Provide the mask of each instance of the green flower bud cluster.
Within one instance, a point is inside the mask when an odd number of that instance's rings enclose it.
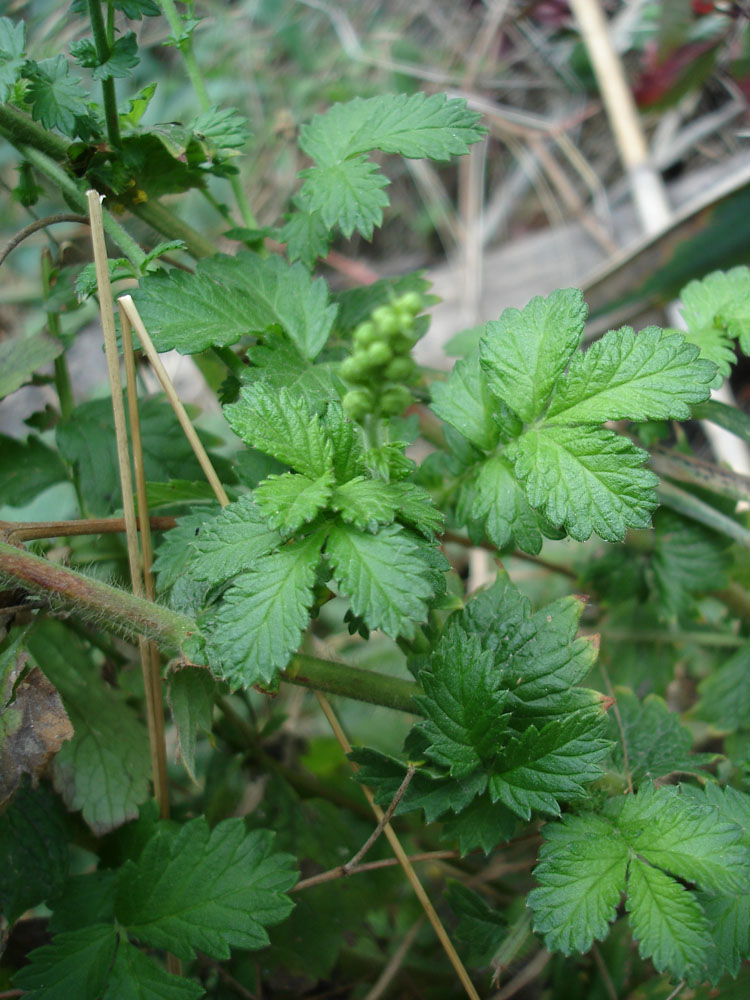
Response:
[[[413,333],[415,317],[424,307],[422,296],[416,292],[408,292],[393,300],[392,304],[380,306],[373,311],[370,318],[356,327],[353,337],[354,351],[340,366],[340,375],[345,381],[358,387],[348,391],[343,398],[343,408],[350,418],[360,422],[367,415],[395,416],[403,412],[412,403],[412,394],[406,386],[418,380],[418,369],[410,354],[415,341]]]

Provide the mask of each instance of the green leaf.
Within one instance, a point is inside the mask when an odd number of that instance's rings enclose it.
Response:
[[[378,530],[378,526],[392,523],[396,515],[396,508],[387,485],[381,480],[368,479],[360,476],[343,483],[335,489],[331,502],[332,509],[339,512],[345,522],[354,524],[357,528],[374,533]]]
[[[574,353],[569,369],[559,380],[545,419],[548,424],[598,423],[627,418],[632,420],[689,419],[692,414],[688,405],[707,399],[715,371],[712,362],[697,359],[698,351],[679,334],[672,334],[652,326],[637,334],[629,327],[607,333],[584,353]]]
[[[326,474],[332,466],[332,449],[319,418],[311,413],[306,400],[283,389],[275,393],[261,383],[243,388],[239,401],[223,409],[231,427],[246,444],[276,458],[301,473],[314,479]]]
[[[436,382],[431,386],[432,400],[431,408],[440,418],[453,426],[467,439],[484,451],[493,451],[499,440],[499,427],[492,417],[494,402],[486,383],[486,378],[480,365],[478,353],[474,354],[468,358],[457,362],[446,382]]]
[[[630,915],[630,921],[634,936],[639,941],[639,954],[645,958],[651,958],[658,972],[668,969],[679,976],[695,976],[708,958],[712,943],[707,919],[694,895],[664,872],[633,858],[630,863],[626,906]]]
[[[44,333],[39,333],[25,337],[19,336],[9,337],[0,341],[0,400],[27,382],[32,374],[38,369],[52,361],[62,353],[62,345]]]
[[[363,473],[365,469],[359,427],[345,416],[339,401],[335,400],[329,404],[324,419],[324,429],[333,446],[333,465],[336,482],[340,484],[346,483]]]
[[[176,755],[182,762],[190,778],[195,782],[195,753],[197,732],[211,734],[214,701],[217,689],[217,683],[208,669],[196,667],[184,667],[169,673],[168,678],[168,701],[177,732],[177,742]]]
[[[48,903],[53,912],[49,922],[49,931],[53,934],[82,929],[95,924],[114,922],[114,896],[119,873],[114,869],[102,869],[74,876],[67,880],[59,894]]]
[[[454,932],[455,938],[469,947],[467,960],[470,965],[481,966],[488,965],[508,931],[506,919],[476,892],[457,881],[450,879],[447,883],[444,895],[451,908],[460,921]]]
[[[297,473],[285,473],[279,476],[270,476],[254,490],[255,503],[271,529],[280,531],[283,537],[293,534],[304,524],[312,520],[328,503],[331,497],[333,481],[333,471],[329,470],[315,480]]]
[[[0,434],[0,449],[3,459],[0,465],[0,504],[22,507],[29,503],[45,490],[56,483],[68,481],[68,472],[58,453],[43,443],[38,436],[32,435],[24,442]]]
[[[750,643],[739,648],[721,667],[702,681],[699,687],[700,699],[696,710],[699,717],[708,721],[719,731],[731,731],[747,727],[750,713]]]
[[[326,547],[326,554],[341,592],[349,596],[353,612],[362,618],[371,629],[380,629],[393,638],[401,634],[409,638],[414,635],[415,623],[426,619],[427,602],[433,591],[426,579],[426,566],[420,557],[418,547],[401,526],[394,524],[382,527],[376,535],[364,533],[349,525],[337,524],[332,528]]]
[[[531,506],[542,510],[554,526],[564,525],[575,540],[584,541],[594,532],[607,541],[622,541],[628,527],[649,527],[651,514],[657,505],[655,489],[659,479],[650,471],[642,468],[648,454],[612,431],[591,427],[542,426],[528,431],[518,440],[515,473],[524,484]]]
[[[269,529],[261,512],[252,496],[246,495],[225,507],[218,515],[203,526],[196,524],[190,544],[193,553],[189,557],[189,572],[192,577],[216,585],[252,568],[259,559],[268,555],[282,543],[279,533]],[[191,528],[194,517],[202,515],[191,515],[189,522]],[[189,523],[186,517],[180,523]]]
[[[543,542],[540,515],[530,507],[524,491],[513,474],[513,470],[505,458],[499,456],[488,459],[480,465],[474,481],[469,485],[473,490],[470,512],[470,517],[484,524],[488,539],[501,549],[513,543],[525,552],[539,554]]]
[[[518,827],[518,817],[499,803],[493,803],[486,792],[473,800],[459,815],[446,817],[442,821],[441,841],[448,843],[458,842],[461,855],[465,855],[480,847],[487,855],[500,843],[511,839]]]
[[[539,730],[533,725],[524,730],[522,735],[501,750],[490,771],[489,792],[493,802],[500,802],[523,819],[529,820],[532,809],[556,816],[561,811],[557,802],[574,800],[585,795],[583,785],[602,775],[599,763],[609,750],[610,744],[603,736],[607,720],[590,712],[580,712],[561,720],[554,720]]]
[[[690,611],[695,595],[725,588],[728,583],[727,572],[732,561],[728,551],[729,539],[696,522],[662,507],[654,517],[655,543],[650,565],[657,591],[667,618],[675,620]]]
[[[121,938],[102,1000],[197,1000],[205,995],[205,989],[196,982],[169,973],[125,939]]]
[[[480,141],[485,130],[476,124],[481,116],[467,109],[465,99],[448,99],[442,93],[428,97],[421,92],[411,95],[384,95],[368,99],[356,99],[344,104],[337,104],[323,114],[315,116],[311,123],[302,127],[300,135],[300,148],[318,163],[328,164],[375,149],[408,157],[441,160],[466,153],[470,144]]]
[[[312,410],[318,410],[327,403],[340,400],[337,387],[338,379],[334,372],[336,365],[332,363],[313,363],[302,355],[292,343],[282,335],[267,331],[263,338],[263,342],[248,348],[247,357],[253,365],[244,376],[249,383],[261,379],[267,386],[276,391],[286,388],[291,394],[304,396]]]
[[[234,108],[230,107],[222,108],[214,105],[195,116],[188,125],[195,138],[204,146],[209,154],[219,151],[225,155],[235,155],[250,137],[247,119]]]
[[[134,710],[127,705],[125,692],[103,685],[96,666],[79,638],[59,622],[48,620],[35,625],[27,640],[28,649],[45,674],[59,691],[75,731],[73,739],[65,743],[54,759],[52,782],[70,810],[81,810],[84,819],[95,834],[102,835],[138,815],[138,805],[148,798],[151,771],[147,732]]]
[[[500,689],[501,674],[496,671],[492,651],[482,651],[480,638],[454,626],[444,636],[430,660],[429,666],[420,672],[419,679],[426,694],[415,699],[426,720],[415,727],[429,741],[425,752],[437,763],[447,767],[453,777],[465,777],[496,755],[507,729],[509,716],[503,713],[508,692]]]
[[[4,859],[0,870],[0,911],[11,925],[28,909],[53,897],[66,880],[69,863],[69,833],[65,811],[49,785],[41,784],[34,790],[27,781],[16,792],[10,804],[0,816],[0,855]]]
[[[332,235],[321,214],[316,212],[295,211],[287,217],[285,223],[278,233],[279,241],[286,244],[286,256],[291,262],[300,260],[305,267],[311,270],[317,259],[328,257]]]
[[[25,59],[25,38],[26,30],[25,23],[21,20],[15,22],[3,16],[0,20],[0,103],[6,103],[10,96],[13,86],[21,76]]]
[[[31,952],[30,963],[15,974],[14,983],[26,991],[27,1000],[69,1000],[74,997],[78,1000],[99,1000],[106,984],[108,973],[114,959],[117,945],[117,933],[113,924],[99,925],[56,935],[50,944]]]
[[[337,225],[348,239],[356,230],[367,239],[371,239],[374,227],[382,225],[384,208],[390,203],[382,189],[390,183],[380,172],[378,166],[363,155],[340,162],[311,167],[299,173],[306,180],[297,197],[298,204],[310,215],[318,215],[328,230]]]
[[[703,355],[716,362],[722,375],[728,375],[730,366],[734,359],[729,357],[728,342],[737,337],[742,352],[750,355],[750,308],[747,303],[750,292],[750,269],[744,265],[724,272],[720,271],[713,272],[700,281],[692,281],[682,289],[680,295],[683,305],[682,313],[688,328],[687,338],[699,346]]]
[[[93,80],[105,80],[113,78],[126,78],[130,76],[132,69],[141,61],[137,55],[138,47],[135,33],[130,31],[115,40],[110,53],[105,61],[100,60],[95,43],[93,39],[85,38],[71,44],[70,53],[79,65],[92,70]]]
[[[88,115],[87,94],[81,83],[80,78],[69,76],[69,64],[62,54],[36,64],[27,93],[27,99],[31,104],[32,118],[48,129],[58,129],[66,135],[73,135],[76,128],[76,119]]]
[[[321,531],[308,538],[296,540],[275,553],[256,560],[252,571],[239,577],[225,594],[219,610],[210,622],[209,650],[216,655],[218,673],[233,685],[247,687],[258,683],[275,684],[280,668],[285,667],[290,657],[298,647],[309,618],[309,610],[313,602],[312,590],[324,536]]]
[[[164,826],[149,840],[136,863],[129,861],[122,867],[115,915],[132,935],[152,947],[162,948],[186,960],[193,958],[197,949],[217,959],[229,958],[230,948],[258,949],[269,943],[265,927],[278,923],[290,913],[293,904],[284,893],[297,882],[298,874],[292,867],[294,860],[291,856],[272,852],[273,835],[267,831],[247,832],[242,818],[223,820],[211,830],[202,816],[175,830]]]
[[[444,515],[435,505],[430,494],[423,488],[413,483],[405,481],[399,481],[388,484],[387,493],[396,508],[398,520],[415,529],[425,536],[430,541],[434,540],[435,534],[442,531],[444,527]]]
[[[576,289],[554,291],[548,298],[536,297],[522,310],[506,309],[498,321],[487,323],[480,345],[481,364],[487,375],[488,385],[492,393],[507,404],[527,423],[540,415],[549,401],[556,383],[581,339],[587,311],[581,292]]]
[[[145,275],[133,297],[158,350],[164,351],[175,348],[182,353],[197,353],[213,345],[230,346],[249,334],[259,334],[277,325],[305,358],[315,358],[326,342],[336,314],[336,307],[328,304],[328,291],[323,279],[313,280],[302,264],[288,265],[276,254],[265,258],[248,252],[241,252],[235,257],[220,255],[199,260],[194,274],[174,269],[168,273],[161,271]]]

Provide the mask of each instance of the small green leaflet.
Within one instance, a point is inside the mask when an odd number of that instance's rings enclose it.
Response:
[[[248,348],[247,357],[251,364],[244,376],[243,382],[251,383],[260,380],[275,391],[286,389],[294,395],[302,395],[313,410],[318,410],[327,404],[340,401],[337,386],[342,385],[334,371],[338,366],[333,362],[313,363],[302,355],[295,345],[280,333],[268,330],[263,337],[263,341]]]
[[[197,733],[211,734],[214,701],[217,691],[217,683],[209,669],[194,667],[185,667],[173,671],[168,676],[168,701],[177,732],[177,758],[181,760],[190,778],[196,782],[195,767],[195,753]]]
[[[445,634],[431,658],[429,667],[420,672],[419,679],[427,696],[415,699],[426,720],[415,727],[429,742],[425,753],[438,763],[448,768],[453,777],[465,777],[485,762],[491,761],[497,754],[507,730],[509,716],[503,713],[508,692],[500,689],[501,673],[495,670],[492,651],[482,651],[480,638],[455,627]]]
[[[297,196],[297,201],[308,215],[318,215],[329,231],[338,225],[345,237],[351,237],[355,229],[367,239],[372,239],[373,228],[381,226],[383,219],[383,210],[389,203],[389,199],[382,189],[390,183],[380,172],[378,166],[363,155],[337,163],[309,168],[299,172],[306,182]]]
[[[194,136],[213,153],[220,152],[223,157],[236,155],[250,137],[247,119],[234,108],[220,108],[215,105],[197,115],[189,122],[188,127]]]
[[[158,350],[165,351],[174,348],[184,354],[197,353],[213,345],[230,346],[249,334],[261,334],[271,327],[279,326],[304,357],[315,358],[326,342],[336,314],[336,306],[328,304],[328,291],[323,279],[313,279],[301,264],[288,265],[278,256],[262,257],[244,250],[235,257],[220,255],[200,260],[193,275],[176,269],[145,275],[133,297]]]
[[[588,951],[595,940],[604,938],[627,884],[627,907],[641,955],[652,958],[657,969],[679,977],[699,977],[713,947],[708,922],[697,893],[684,887],[676,878],[697,883],[704,892],[733,893],[745,886],[750,866],[750,852],[741,843],[741,827],[718,816],[714,807],[697,789],[684,797],[674,785],[658,788],[645,784],[636,795],[608,801],[602,814],[570,815],[544,828],[545,842],[535,874],[540,885],[529,894],[528,903],[534,912],[534,930],[544,934],[546,947],[566,953]]]
[[[724,272],[713,272],[700,281],[692,281],[682,289],[680,295],[683,305],[682,313],[688,328],[687,339],[700,348],[701,356],[715,362],[718,367],[718,373],[714,384],[721,384],[722,378],[729,375],[734,359],[733,338],[738,339],[740,348],[744,354],[750,354],[750,268],[741,265]]]
[[[210,661],[220,675],[233,685],[245,687],[260,683],[271,685],[300,643],[313,601],[313,585],[325,534],[319,531],[308,538],[294,541],[273,554],[254,561],[252,571],[239,577],[225,594],[218,611],[210,622],[211,638],[209,642]]]
[[[69,64],[62,54],[36,64],[31,75],[27,97],[32,107],[32,118],[48,129],[58,129],[66,135],[74,135],[77,118],[86,116],[89,110],[86,101],[88,96],[81,84],[80,78],[69,75]]]
[[[487,387],[486,380],[480,367],[478,353],[473,353],[469,358],[456,362],[447,382],[436,382],[432,387],[432,410],[442,419],[454,427],[468,440],[484,451],[491,451],[499,442],[499,427],[492,418],[493,398]]]
[[[162,948],[186,960],[191,959],[197,949],[217,959],[229,958],[230,947],[249,949],[263,948],[269,941],[264,927],[278,923],[288,915],[293,905],[285,894],[297,881],[298,873],[293,869],[294,859],[289,855],[273,853],[273,834],[264,830],[247,832],[242,818],[224,820],[211,830],[204,818],[200,817],[185,824],[176,831],[164,828],[150,839],[136,863],[127,862],[120,873],[120,887],[115,906],[116,919],[137,939],[155,948]]]
[[[286,244],[286,254],[290,261],[299,261],[310,270],[317,259],[327,257],[329,251],[332,235],[320,213],[315,212],[295,211],[290,215],[278,234],[279,241]]]
[[[339,512],[345,522],[354,524],[358,529],[376,532],[379,525],[391,524],[395,517],[396,509],[388,489],[388,485],[379,480],[367,479],[360,475],[344,483],[336,488],[331,503],[332,509]]]
[[[401,634],[409,638],[414,635],[415,623],[427,617],[427,602],[433,591],[426,577],[426,564],[420,556],[417,544],[401,526],[394,524],[382,527],[376,535],[366,534],[347,524],[336,524],[331,530],[326,547],[326,556],[341,591],[349,597],[353,612],[364,619],[370,629],[380,629],[393,638]]]
[[[0,103],[7,103],[13,86],[21,75],[25,59],[25,38],[26,30],[24,21],[13,22],[10,18],[2,17],[0,21]]]
[[[293,395],[286,388],[276,393],[260,383],[243,388],[239,401],[226,407],[224,413],[231,427],[246,444],[274,457],[301,473],[314,479],[326,474],[332,466],[332,448],[318,417],[312,414],[305,398]]]
[[[463,488],[473,491],[471,498],[470,517],[485,524],[485,530],[488,538],[501,549],[513,542],[522,550],[536,555],[541,550],[543,539],[540,516],[530,505],[522,487],[513,474],[513,469],[506,458],[498,456],[490,458],[479,465],[474,481],[469,483]]]
[[[27,1000],[70,1000],[74,997],[78,1000],[99,1000],[106,985],[108,974],[114,958],[118,940],[116,929],[112,924],[98,924],[79,930],[57,934],[50,944],[31,952],[29,964],[15,974],[14,983],[26,991]]]
[[[188,541],[193,554],[188,550],[189,573],[193,578],[216,585],[252,568],[257,560],[271,553],[281,544],[281,536],[268,527],[264,518],[252,496],[246,495],[230,504],[210,521],[205,515],[193,514],[180,520],[180,525],[185,524]],[[161,569],[161,554],[155,564],[155,569]]]
[[[120,939],[105,991],[102,996],[102,1000],[198,1000],[206,995],[204,988],[193,980],[177,976],[168,972],[124,938]]]
[[[273,530],[278,530],[284,537],[293,534],[306,523],[314,519],[318,512],[326,506],[331,497],[333,482],[333,471],[329,470],[314,480],[304,475],[293,473],[285,473],[280,476],[270,476],[254,490],[255,501],[267,524]]]
[[[93,80],[105,80],[113,78],[125,78],[129,76],[132,70],[140,61],[137,55],[138,46],[135,33],[130,31],[115,40],[108,58],[103,63],[100,59],[93,39],[85,38],[71,44],[70,53],[79,65],[92,70]]]

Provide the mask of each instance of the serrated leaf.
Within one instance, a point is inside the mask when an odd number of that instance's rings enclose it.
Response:
[[[509,406],[527,423],[543,412],[558,380],[580,340],[587,311],[581,292],[575,288],[554,291],[548,298],[536,297],[522,310],[506,309],[499,320],[487,323],[480,345],[481,364],[486,374],[490,391]]]
[[[305,399],[292,395],[286,388],[274,393],[262,383],[243,388],[239,401],[224,408],[225,415],[231,427],[245,443],[285,463],[297,471],[314,479],[326,474],[332,466],[332,447],[324,432],[320,419],[312,413]]]
[[[69,64],[62,54],[36,64],[33,74],[30,79],[27,98],[31,105],[32,118],[48,129],[58,129],[69,136],[75,133],[77,117],[84,117],[88,114],[87,94],[81,83],[80,78],[69,75]]]
[[[134,936],[153,947],[162,948],[184,959],[192,959],[198,949],[218,959],[229,958],[230,947],[257,949],[269,943],[265,927],[280,922],[290,913],[293,904],[284,893],[297,882],[298,874],[292,867],[294,860],[291,856],[272,852],[273,835],[268,831],[247,832],[242,818],[224,820],[210,830],[205,818],[200,817],[185,824],[176,831],[163,827],[149,840],[136,863],[128,861],[122,869],[115,910],[117,919]]]
[[[36,625],[27,638],[28,649],[45,674],[59,691],[75,731],[73,739],[62,746],[53,763],[53,783],[70,810],[81,810],[85,821],[96,834],[101,835],[137,816],[139,804],[148,799],[151,770],[147,732],[135,712],[126,702],[124,692],[105,686],[80,639],[59,622],[48,620]]]
[[[317,259],[327,257],[333,235],[319,212],[293,211],[277,234],[279,241],[286,244],[286,254],[290,261],[298,261],[311,270]]]
[[[429,741],[425,753],[439,764],[445,766],[453,777],[465,777],[496,755],[507,729],[509,716],[503,713],[508,692],[500,689],[501,674],[495,670],[494,657],[490,650],[482,651],[480,637],[471,635],[454,626],[443,636],[428,665],[418,676],[426,694],[415,699],[426,719],[415,727]]]
[[[291,394],[304,396],[312,410],[317,410],[327,403],[339,400],[338,379],[334,373],[335,363],[313,363],[302,355],[290,341],[282,335],[269,331],[263,336],[263,342],[248,348],[247,355],[252,364],[245,377],[249,383],[258,379],[276,391],[286,388]]]
[[[188,514],[178,519],[175,527],[161,536],[157,536],[154,561],[152,567],[157,576],[157,589],[160,594],[167,594],[187,571],[187,567],[194,553],[192,546],[205,522],[209,521],[216,517],[219,509],[217,504],[215,509],[206,506],[205,510],[195,509]]]
[[[737,338],[742,352],[750,355],[750,268],[742,266],[725,271],[713,272],[700,281],[692,281],[682,289],[680,295],[683,305],[682,312],[688,327],[687,337],[701,348],[702,354],[719,364],[721,375],[729,374],[728,365],[733,362],[722,349],[727,338]],[[714,356],[709,351],[713,342],[717,349]],[[714,334],[710,339],[707,335],[709,330]]]
[[[651,959],[659,972],[669,969],[674,975],[687,976],[696,974],[705,963],[712,945],[708,922],[697,900],[686,888],[659,869],[650,867],[636,858],[631,860],[629,869],[627,906],[634,935],[638,941],[640,956]]]
[[[466,153],[470,144],[481,140],[484,128],[476,126],[480,115],[467,109],[465,99],[447,99],[443,93],[427,97],[422,92],[411,95],[384,95],[368,99],[356,99],[344,104],[337,104],[301,128],[300,147],[319,164],[332,164],[344,158],[377,149],[390,153],[398,153],[406,157],[443,160]]]
[[[351,237],[355,229],[367,239],[371,239],[374,227],[382,225],[383,210],[390,202],[382,189],[391,182],[379,171],[378,166],[363,155],[340,162],[311,167],[299,173],[306,180],[297,197],[298,204],[310,215],[318,215],[328,229],[338,226],[346,238]]]
[[[207,148],[207,152],[222,151],[226,156],[226,151],[237,151],[246,143],[250,136],[247,119],[234,108],[230,107],[220,108],[214,105],[193,118],[187,126],[199,142]]]
[[[230,346],[247,334],[262,333],[277,324],[305,358],[315,358],[326,342],[336,314],[336,307],[328,304],[328,291],[323,279],[313,279],[301,264],[288,265],[278,256],[263,257],[244,251],[233,257],[220,255],[200,260],[193,275],[176,269],[145,275],[141,281],[141,288],[132,294],[158,351],[175,348],[183,354],[200,352],[212,345]]]
[[[193,527],[193,537],[190,542],[193,554],[189,556],[189,574],[196,579],[216,585],[252,568],[259,559],[268,555],[281,544],[281,535],[269,528],[261,512],[252,496],[246,495],[226,507],[205,525],[198,524],[196,519],[203,515],[191,515],[187,532]],[[180,521],[188,524],[188,518]],[[156,568],[161,569],[157,559]]]
[[[25,442],[0,434],[0,449],[3,459],[0,465],[0,503],[5,505],[23,507],[51,486],[69,479],[67,470],[58,453],[43,443],[39,437],[31,434]]]
[[[612,826],[602,818],[592,814],[584,816],[565,816],[559,824],[547,824],[544,828],[546,843],[542,849],[541,860],[534,873],[540,885],[529,894],[527,902],[534,912],[533,930],[544,935],[546,946],[551,950],[558,950],[568,955],[575,951],[587,952],[595,941],[604,939],[616,914],[625,882],[628,859],[627,845],[613,835]]]
[[[515,473],[523,483],[531,506],[542,510],[553,526],[564,525],[573,539],[584,541],[594,532],[607,541],[622,541],[628,527],[648,527],[651,514],[658,504],[655,489],[659,479],[643,466],[648,454],[612,431],[592,427],[542,426],[526,432],[518,441],[515,465]]]
[[[177,732],[177,742],[176,755],[182,762],[190,778],[195,782],[195,756],[196,738],[199,731],[210,734],[212,726],[212,718],[214,702],[218,684],[208,669],[196,667],[184,667],[170,673],[168,677],[168,701]]]
[[[398,520],[417,530],[431,542],[437,533],[443,530],[444,524],[444,515],[435,505],[429,493],[417,484],[401,480],[389,483],[387,489],[388,495],[396,508]]]
[[[93,39],[85,38],[71,44],[70,52],[79,65],[92,70],[93,80],[105,80],[113,78],[125,78],[131,75],[131,70],[141,61],[137,55],[138,47],[135,33],[131,31],[116,39],[106,60],[102,61],[99,57],[96,46]]]
[[[206,994],[204,988],[194,981],[171,974],[159,966],[156,962],[126,940],[121,939],[119,943],[102,1000],[198,1000]]]
[[[361,475],[340,485],[335,489],[331,502],[332,509],[340,513],[343,520],[362,530],[366,530],[373,533],[377,531],[379,525],[386,525],[393,522],[396,512],[396,508],[385,483],[380,480],[367,479]]]
[[[346,417],[338,400],[334,400],[329,404],[324,417],[324,430],[333,447],[333,466],[336,483],[343,484],[365,472],[359,426]]]
[[[239,577],[225,594],[219,609],[210,623],[209,654],[216,657],[215,671],[234,685],[249,686],[259,683],[273,684],[293,653],[299,646],[313,600],[312,590],[325,532],[318,532],[308,538],[292,542],[275,553],[256,560],[252,571]]]
[[[295,473],[285,473],[279,476],[270,476],[256,488],[253,495],[257,506],[271,529],[280,531],[283,537],[293,534],[304,524],[312,520],[328,503],[331,498],[333,482],[333,471],[329,470],[324,474],[313,480],[307,476]]]
[[[449,843],[458,841],[460,853],[463,856],[479,848],[487,855],[499,844],[512,838],[518,824],[518,817],[499,803],[493,803],[488,794],[484,793],[475,799],[457,816],[444,818],[441,835],[441,841]]]
[[[750,642],[740,648],[721,666],[700,683],[699,690],[700,698],[697,708],[698,717],[708,721],[719,731],[731,731],[747,727],[750,714]]]
[[[666,617],[675,619],[689,611],[694,600],[693,595],[723,589],[728,583],[727,572],[731,563],[731,557],[728,551],[729,542],[727,538],[692,520],[662,507],[654,517],[655,541],[651,564],[654,580]]]
[[[332,528],[326,547],[326,555],[341,591],[349,597],[353,612],[363,618],[369,628],[382,630],[393,638],[399,635],[413,636],[416,622],[423,621],[427,614],[427,602],[433,591],[425,576],[425,563],[420,559],[417,545],[400,525],[395,524],[382,527],[376,535],[364,533],[349,525],[337,524]]]
[[[434,383],[431,388],[432,398],[431,408],[440,418],[453,426],[468,440],[484,451],[491,451],[498,443],[500,435],[498,425],[493,419],[494,400],[487,386],[485,375],[480,365],[478,353],[474,353],[470,357],[455,364],[447,381]]]
[[[0,103],[6,103],[10,96],[12,88],[21,75],[25,59],[25,38],[26,30],[25,23],[21,20],[15,22],[9,18],[3,16],[0,20]]]
[[[545,419],[548,424],[594,423],[627,418],[632,420],[689,419],[691,414],[688,404],[701,402],[708,397],[715,370],[712,363],[697,359],[698,351],[679,334],[666,332],[654,326],[643,329],[638,335],[629,327],[607,333],[584,353],[575,353],[567,371],[559,380]]]
[[[449,880],[443,894],[459,921],[454,933],[455,938],[469,946],[469,964],[479,966],[488,965],[498,947],[507,934],[507,921],[503,915],[488,904],[486,900],[475,891],[454,880]]]
[[[580,712],[561,720],[554,720],[539,730],[533,725],[524,730],[522,735],[503,749],[491,768],[488,787],[492,801],[500,802],[523,819],[529,820],[532,809],[553,815],[559,814],[559,802],[583,797],[584,785],[602,774],[599,763],[609,750],[610,742],[603,738],[606,719],[590,712]]]
[[[539,515],[530,507],[525,493],[513,473],[512,468],[504,457],[499,456],[488,459],[480,465],[474,481],[470,485],[472,492],[470,517],[484,524],[487,536],[500,550],[513,543],[523,551],[536,555],[540,552],[543,541]]]
[[[56,935],[50,944],[37,949],[30,954],[30,963],[15,974],[14,983],[26,991],[25,996],[30,1000],[69,1000],[72,996],[80,1000],[99,1000],[107,980],[107,975],[114,958],[117,944],[117,932],[112,924],[99,924],[79,930]]]

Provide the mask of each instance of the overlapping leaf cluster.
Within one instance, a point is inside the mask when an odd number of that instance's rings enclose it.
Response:
[[[622,435],[601,425],[610,420],[688,419],[691,405],[707,398],[715,370],[712,362],[698,359],[698,350],[681,336],[649,326],[637,335],[629,328],[609,332],[584,353],[577,350],[587,312],[580,291],[562,289],[545,298],[534,298],[524,310],[507,309],[498,321],[486,324],[477,353],[457,363],[448,381],[433,388],[433,410],[451,426],[446,436],[451,454],[439,469],[455,476],[457,517],[481,537],[484,532],[500,548],[513,543],[528,552],[538,553],[544,536],[563,531],[579,541],[595,533],[608,541],[621,541],[629,527],[646,527],[657,504],[655,475],[643,467],[648,454]]]
[[[585,785],[602,774],[600,763],[610,750],[603,698],[598,692],[577,686],[591,668],[597,652],[591,640],[575,638],[583,603],[576,598],[562,599],[532,615],[529,601],[520,595],[507,578],[503,577],[450,620],[435,650],[418,675],[426,693],[417,700],[425,720],[416,725],[405,742],[406,755],[421,763],[398,808],[400,812],[422,808],[428,821],[444,818],[446,839],[458,839],[463,852],[480,846],[486,851],[511,835],[518,819],[528,820],[534,811],[549,815],[559,815],[560,804],[583,797]],[[377,790],[377,800],[387,804],[404,776],[406,762],[367,748],[355,751],[359,779]]]

